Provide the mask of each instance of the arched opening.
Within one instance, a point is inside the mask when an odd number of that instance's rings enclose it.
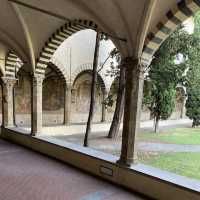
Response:
[[[199,86],[200,78],[198,77],[199,71],[199,37],[199,13],[195,14],[194,18],[190,18],[186,21],[167,38],[161,45],[157,44],[159,48],[158,50],[155,46],[153,51],[148,50],[149,54],[153,53],[153,60],[147,73],[148,80],[150,83],[150,94],[145,96],[145,101],[149,102],[148,106],[152,115],[154,115],[154,119],[156,119],[155,113],[160,113],[159,126],[158,131],[154,131],[156,120],[145,123],[141,123],[141,128],[138,137],[138,156],[141,163],[174,173],[180,175],[195,179],[200,179],[200,174],[196,170],[199,166],[200,161],[199,158],[200,153],[195,149],[199,144],[199,135],[200,131],[197,123],[196,129],[192,128],[193,123],[195,118],[199,122],[199,107],[200,103],[198,84]],[[155,40],[148,42],[149,48]],[[157,101],[152,101],[153,97]],[[155,39],[156,35],[151,37]],[[158,51],[154,54],[154,50]]]
[[[95,38],[96,34],[94,30],[86,29],[75,33],[61,44],[51,57],[50,62],[54,65],[51,69],[59,69],[67,83],[67,93],[71,94],[70,100],[67,101],[70,102],[70,121],[61,127],[54,127],[53,129],[43,128],[43,133],[64,140],[71,141],[82,145],[81,143],[84,136],[86,123],[88,118],[90,99],[90,92],[92,76],[92,65],[94,57]],[[97,126],[96,132],[103,132],[104,135],[107,135],[112,117],[112,113],[107,114],[107,109],[103,103],[108,94],[107,92],[114,78],[107,74],[107,70],[110,70],[112,58],[110,57],[110,53],[115,47],[113,43],[109,40],[105,41],[101,41],[100,43],[99,62],[96,89],[96,96],[94,117],[92,125]],[[43,124],[48,126],[56,123],[56,121],[49,123],[47,116],[51,113],[52,117],[54,113],[59,111],[48,110],[50,106],[50,95],[47,91],[55,87],[50,86],[53,82],[50,78],[48,79],[44,78],[43,85]],[[56,95],[63,95],[59,92],[51,91],[52,93],[51,99],[55,99]],[[62,103],[62,97],[60,101],[56,98],[60,107]],[[56,113],[52,119],[57,117],[59,113]],[[49,124],[44,123],[45,117]],[[73,136],[72,140],[67,136]],[[61,88],[58,83],[57,88]],[[61,108],[59,112],[61,113],[63,108]],[[61,117],[57,121],[61,122]],[[48,70],[50,75],[52,72]],[[52,101],[55,107],[55,102]],[[48,99],[46,98],[48,93]],[[53,107],[52,103],[50,107]],[[45,111],[44,110],[45,107],[47,107]],[[68,118],[67,114],[65,118]],[[66,105],[69,104],[65,102]]]

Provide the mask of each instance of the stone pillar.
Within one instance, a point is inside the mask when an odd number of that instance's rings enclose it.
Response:
[[[15,83],[16,83],[16,79],[14,78],[10,78],[4,77],[2,78],[3,86],[3,105],[3,115],[2,126],[5,127],[13,127],[14,125],[14,103],[13,99],[14,99],[13,95],[13,91]]]
[[[72,89],[71,85],[66,85],[65,87],[65,91],[64,95],[65,93],[64,108],[64,124],[67,125],[70,123],[71,119],[71,95]]]
[[[119,160],[118,163],[122,165],[129,166],[137,160],[137,135],[139,130],[140,122],[140,116],[142,100],[143,92],[144,74],[142,65],[140,63],[139,59],[138,59],[127,58],[122,61],[123,66],[121,66],[126,68],[125,80],[126,78],[125,93],[125,97],[124,118],[123,125],[122,138],[122,142],[121,155]]]
[[[105,103],[104,103],[107,97],[107,92],[105,91],[103,91],[102,105],[102,113],[100,114],[102,114],[101,118],[101,122],[105,122],[106,120],[106,112],[107,112]]]
[[[42,132],[42,89],[43,85],[42,85],[44,78],[43,76],[34,76],[32,79],[32,108],[31,131],[31,135],[34,136],[37,134]]]

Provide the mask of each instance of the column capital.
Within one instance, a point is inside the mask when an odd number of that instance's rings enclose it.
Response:
[[[35,75],[32,77],[33,83],[33,84],[38,85],[42,85],[44,78],[45,78],[44,75]]]
[[[14,120],[13,115],[14,111],[13,106],[13,92],[14,86],[17,80],[15,78],[9,77],[2,77],[3,93],[3,103],[3,118],[2,123],[3,127],[13,127],[14,125]]]
[[[142,61],[142,59],[138,57],[139,58],[131,57],[126,57],[122,59],[121,62],[122,67],[124,65],[126,67],[133,65],[142,66],[143,67],[148,66],[148,64]]]
[[[66,90],[69,91],[67,90],[72,90],[72,84],[68,83],[65,85]]]
[[[122,67],[126,68],[126,72],[127,76],[130,76],[131,73],[135,73],[135,77],[136,76],[140,77],[140,79],[144,79],[145,69],[145,65],[146,64],[142,63],[141,58],[128,57],[124,57],[126,58],[122,59],[121,63],[121,67]]]
[[[123,65],[126,66],[135,65],[139,65],[141,61],[140,58],[128,57],[126,57],[122,59],[121,62],[122,67]]]
[[[11,86],[15,86],[14,85],[17,81],[17,79],[15,78],[7,77],[3,77],[1,78],[3,83],[3,84],[11,87]]]

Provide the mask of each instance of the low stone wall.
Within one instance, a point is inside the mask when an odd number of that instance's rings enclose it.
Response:
[[[139,164],[131,166],[133,167],[127,168],[116,164],[118,157],[117,157],[87,148],[50,138],[34,137],[20,133],[10,129],[2,129],[1,137],[7,140],[24,146],[31,149],[52,157],[81,169],[87,172],[100,177],[107,180],[143,194],[155,199],[171,200],[175,200],[179,199],[184,200],[200,200],[200,194],[199,183],[187,178],[183,178],[180,176],[171,173],[167,173],[161,170],[143,165]]]

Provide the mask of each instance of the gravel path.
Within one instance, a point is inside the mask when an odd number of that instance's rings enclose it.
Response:
[[[145,142],[139,142],[138,145],[139,150],[146,151],[164,152],[200,152],[200,145],[191,145],[175,144],[167,144],[161,143]]]

